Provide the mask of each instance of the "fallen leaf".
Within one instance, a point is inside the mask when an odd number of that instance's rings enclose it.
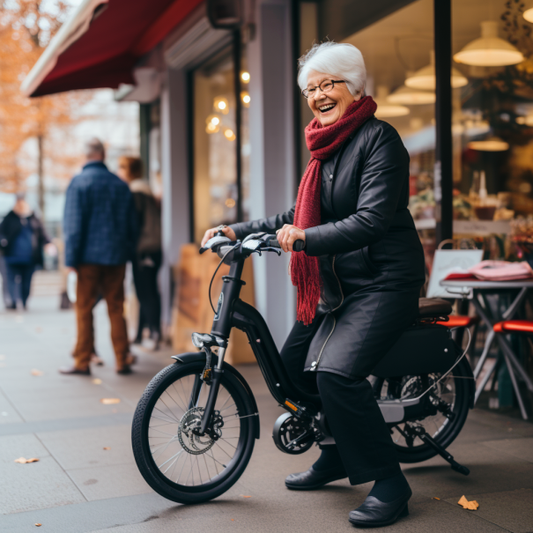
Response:
[[[92,383],[98,385],[102,383],[102,380],[100,378],[96,378],[92,380]]]
[[[246,498],[251,498],[251,496],[249,495],[240,495],[241,497]]]
[[[40,376],[44,373],[43,372],[37,369],[32,369],[31,374],[31,375],[36,376]]]
[[[35,523],[36,528],[37,527],[41,527],[43,525],[40,523]]]
[[[112,448],[108,447],[103,447],[103,450],[109,450]]]
[[[116,404],[120,403],[121,400],[117,398],[103,398],[99,401],[103,404],[106,405]]]
[[[231,521],[235,521],[236,520],[232,518]]]
[[[40,462],[38,458],[33,458],[27,459],[23,457],[17,458],[14,462],[22,464],[32,463],[36,462]]]
[[[433,497],[434,500],[436,500],[440,501],[440,498],[436,497]]]
[[[479,506],[478,502],[474,500],[472,501],[467,500],[464,494],[458,502],[458,504],[462,506],[464,510],[465,509],[472,510],[477,510]]]

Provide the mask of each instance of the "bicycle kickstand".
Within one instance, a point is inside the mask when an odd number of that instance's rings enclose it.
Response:
[[[470,471],[468,468],[460,464],[454,460],[454,457],[441,446],[429,435],[427,433],[424,428],[420,427],[416,427],[416,432],[417,436],[425,443],[432,447],[440,456],[450,464],[452,469],[464,475],[469,475]]]

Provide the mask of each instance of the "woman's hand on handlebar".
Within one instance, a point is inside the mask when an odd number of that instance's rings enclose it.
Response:
[[[286,224],[276,232],[278,242],[281,248],[285,252],[293,252],[293,243],[297,240],[301,240],[305,242],[306,237],[304,230],[300,229],[293,225]]]
[[[228,226],[217,226],[217,227],[209,229],[206,231],[201,242],[202,248],[207,242],[207,241],[215,236],[217,232],[222,231],[226,237],[227,237],[232,241],[236,241],[237,237],[234,231]]]

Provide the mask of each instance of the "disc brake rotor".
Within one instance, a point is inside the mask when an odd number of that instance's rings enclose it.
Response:
[[[189,454],[198,455],[205,453],[212,448],[216,441],[207,434],[201,435],[196,434],[194,430],[199,430],[201,423],[204,408],[200,407],[194,407],[186,412],[182,417],[179,424],[177,433],[180,444]],[[215,411],[215,423],[220,416]]]

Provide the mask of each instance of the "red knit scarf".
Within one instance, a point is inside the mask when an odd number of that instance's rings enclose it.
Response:
[[[311,157],[299,187],[293,225],[301,229],[305,229],[321,225],[321,203],[320,199],[322,172],[322,161],[329,159],[342,145],[353,132],[374,115],[377,105],[369,95],[351,104],[340,119],[330,126],[323,127],[315,117],[305,129],[305,133],[307,146],[311,153]],[[315,317],[316,307],[320,298],[320,282],[318,257],[309,257],[303,252],[292,252],[290,264],[290,270],[292,282],[297,288],[297,320],[309,325]]]

